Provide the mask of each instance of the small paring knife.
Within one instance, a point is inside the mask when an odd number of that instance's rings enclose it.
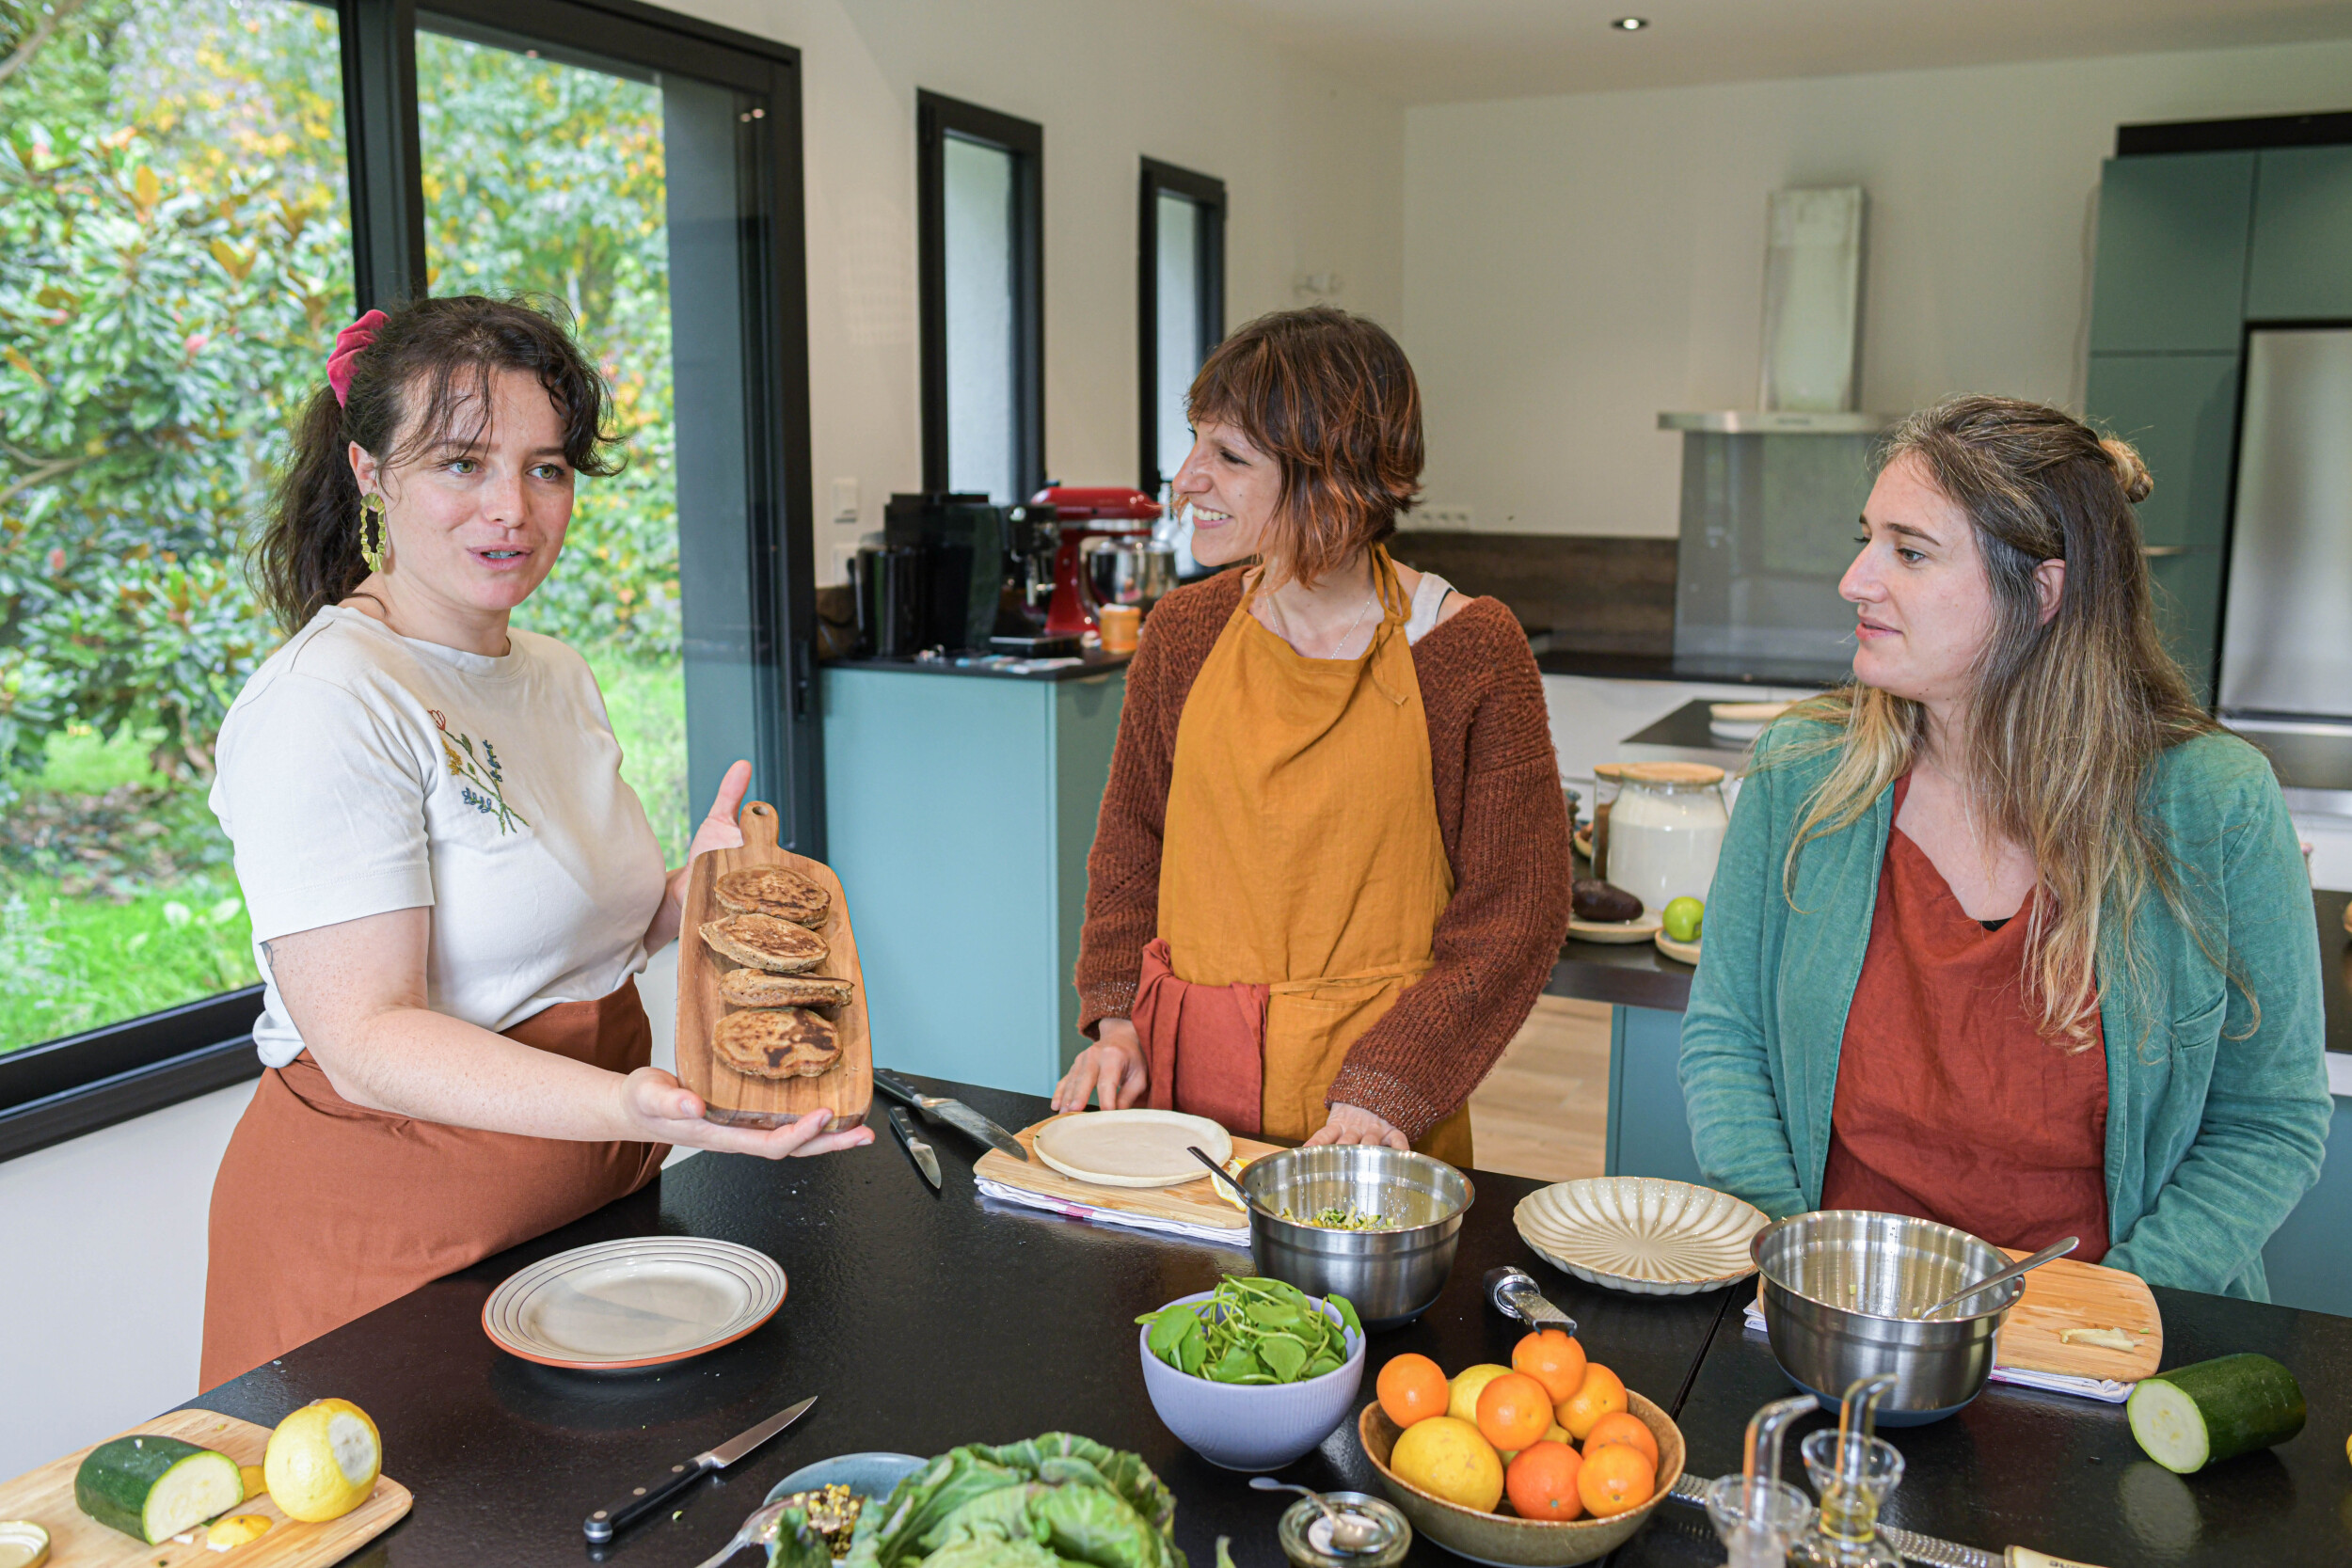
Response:
[[[943,1180],[937,1156],[930,1144],[915,1129],[913,1118],[904,1107],[893,1106],[887,1109],[888,1119],[916,1167],[934,1191],[942,1190]]]
[[[1027,1151],[1012,1133],[959,1100],[923,1094],[910,1083],[888,1069],[874,1069],[872,1075],[874,1085],[922,1113],[928,1118],[944,1122],[973,1138],[1025,1163],[1030,1159]]]
[[[818,1400],[815,1395],[791,1405],[726,1442],[670,1468],[667,1474],[651,1485],[636,1487],[626,1501],[592,1513],[583,1522],[583,1532],[590,1543],[609,1543],[616,1534],[659,1509],[702,1476],[726,1468],[798,1419]]]

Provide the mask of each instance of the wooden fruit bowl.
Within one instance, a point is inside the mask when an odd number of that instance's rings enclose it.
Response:
[[[1480,1512],[1447,1500],[1401,1480],[1390,1466],[1390,1456],[1402,1431],[1375,1402],[1363,1408],[1359,1420],[1359,1437],[1389,1497],[1418,1531],[1454,1553],[1502,1568],[1562,1568],[1593,1561],[1614,1550],[1640,1529],[1680,1475],[1685,1459],[1684,1439],[1670,1417],[1642,1394],[1628,1391],[1629,1409],[1647,1426],[1660,1448],[1656,1487],[1648,1501],[1610,1517],[1557,1521]]]
[[[745,841],[739,848],[707,851],[694,861],[684,899],[677,979],[676,1069],[679,1081],[707,1102],[707,1120],[771,1129],[820,1108],[832,1113],[828,1130],[842,1131],[866,1119],[872,1098],[872,1054],[866,996],[844,890],[829,866],[779,847],[779,814],[766,802],[747,801],[738,819]],[[833,1067],[814,1077],[766,1079],[743,1074],[717,1057],[711,1043],[719,1019],[737,1009],[719,992],[719,976],[740,965],[710,949],[700,935],[702,925],[728,914],[711,894],[716,879],[731,871],[756,866],[779,866],[799,872],[831,894],[830,917],[821,931],[830,950],[826,961],[809,973],[852,981],[852,999],[832,1012],[842,1054]]]

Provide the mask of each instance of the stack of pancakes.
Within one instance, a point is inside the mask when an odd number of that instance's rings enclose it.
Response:
[[[727,970],[718,977],[723,998],[739,1009],[719,1020],[712,1042],[718,1057],[744,1075],[773,1079],[820,1075],[834,1066],[841,1054],[834,1022],[808,1009],[837,1006],[850,1001],[854,986],[848,980],[811,973],[825,962],[831,950],[818,929],[830,916],[830,894],[816,882],[790,869],[768,865],[723,873],[713,884],[713,896],[731,914],[702,926],[701,938],[712,951],[744,967]]]

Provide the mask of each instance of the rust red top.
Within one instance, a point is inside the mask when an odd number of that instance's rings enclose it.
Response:
[[[1899,1212],[1948,1224],[2003,1247],[2033,1250],[2070,1233],[2082,1239],[2074,1259],[2095,1263],[2109,1246],[2104,1153],[2109,1104],[2104,1040],[2094,1015],[2092,1045],[2076,1053],[2040,1036],[2022,1001],[2021,972],[2028,922],[2021,915],[1992,929],[1969,916],[1925,852],[1899,828],[1890,830],[1867,953],[1842,1038],[1821,1206]],[[1908,776],[1897,782],[1895,810],[1900,814]]]

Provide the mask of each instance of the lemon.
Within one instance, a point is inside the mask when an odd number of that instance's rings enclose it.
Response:
[[[1511,1371],[1509,1367],[1488,1363],[1470,1366],[1451,1380],[1447,1415],[1475,1426],[1477,1400],[1489,1382]]]
[[[376,1427],[365,1413],[345,1400],[328,1398],[301,1407],[282,1420],[269,1439],[263,1467],[268,1490],[275,1504],[293,1520],[321,1522],[337,1518],[358,1507],[372,1493],[381,1468],[381,1442]]]
[[[1472,1423],[1448,1416],[1424,1419],[1405,1430],[1393,1448],[1390,1467],[1406,1482],[1455,1504],[1484,1512],[1493,1512],[1502,1496],[1505,1471],[1496,1452]]]

